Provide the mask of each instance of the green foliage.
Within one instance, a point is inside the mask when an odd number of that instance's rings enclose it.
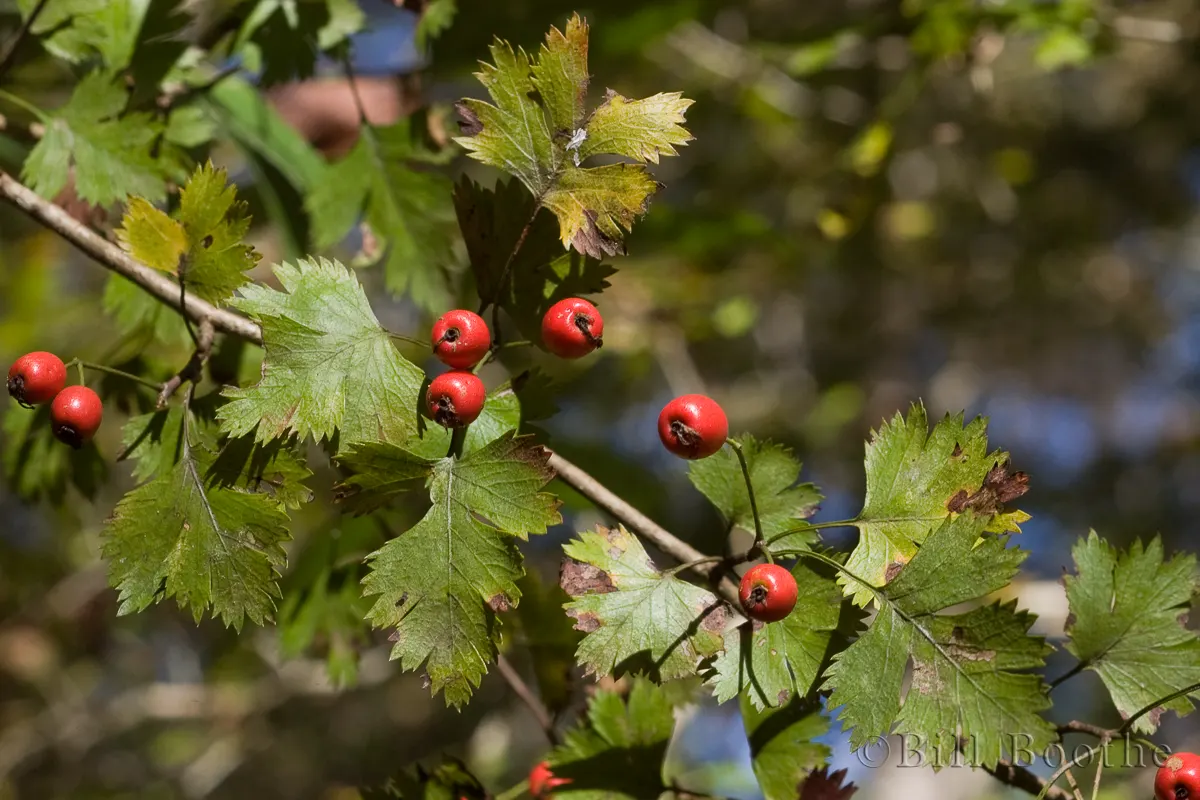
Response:
[[[720,650],[727,612],[712,593],[656,569],[638,539],[622,527],[585,532],[563,548],[570,560],[563,562],[560,585],[574,600],[565,606],[577,629],[588,633],[578,647],[577,658],[589,671],[601,675],[645,670],[658,681],[695,674],[700,660]]]
[[[416,33],[416,44],[419,49],[425,48],[432,40],[437,38],[451,26],[457,13],[457,0],[429,0],[422,12]]]
[[[43,500],[59,504],[65,496],[68,486],[72,486],[85,497],[93,498],[108,475],[108,467],[93,441],[76,450],[65,447],[53,437],[48,404],[31,410],[22,408],[12,401],[5,410],[3,420],[2,460],[5,478],[18,496],[28,501]]]
[[[812,483],[797,484],[801,466],[787,448],[745,435],[739,438],[754,488],[763,535],[768,539],[796,528],[800,522],[813,514],[822,496]],[[736,453],[729,447],[724,447],[711,457],[689,462],[689,477],[693,485],[710,500],[730,526],[754,532],[754,521],[744,477]],[[801,529],[773,543],[773,549],[797,549],[808,545],[815,540],[815,531]]]
[[[890,423],[885,422],[871,437],[866,450],[866,496],[863,509],[854,521],[861,538],[846,564],[847,569],[875,587],[883,586],[895,572],[911,560],[926,537],[952,514],[969,508],[980,514],[996,515],[984,529],[993,532],[1019,531],[1019,523],[1029,518],[1022,512],[1001,513],[1003,505],[1024,493],[1027,487],[1024,474],[1007,472],[1008,454],[1001,451],[987,452],[986,421],[979,417],[963,428],[963,415],[943,418],[929,434],[925,408],[916,402],[906,418],[897,413]],[[845,580],[845,590],[861,606],[873,598],[869,587]]]
[[[747,695],[741,697],[741,711],[750,746],[752,766],[765,800],[795,800],[798,788],[813,770],[824,765],[831,754],[828,746],[814,740],[828,733],[829,721],[821,715],[820,701],[815,697],[795,696],[787,703],[776,709],[757,710]]]
[[[366,124],[355,147],[341,160],[328,166],[322,179],[306,199],[315,246],[326,249],[340,242],[362,216],[370,227],[376,259],[383,259],[387,288],[396,295],[408,292],[417,303],[432,311],[441,311],[449,303],[444,270],[452,264],[456,234],[450,197],[452,182],[445,176],[420,166],[441,163],[445,157],[424,147],[411,120],[404,120],[383,129]]]
[[[708,680],[718,701],[725,702],[741,694],[749,698],[756,710],[783,705],[795,698],[807,695],[819,676],[820,670],[827,659],[834,630],[838,627],[841,605],[840,591],[832,577],[812,569],[806,561],[801,561],[792,570],[798,589],[797,604],[792,613],[782,621],[771,623],[749,622],[725,633],[724,651],[714,660]]]
[[[1015,603],[985,605],[963,613],[938,614],[950,606],[980,598],[1009,584],[1026,555],[1018,549],[1006,547],[1006,537],[981,537],[988,519],[967,513],[947,521],[927,538],[915,556],[885,588],[872,590],[879,610],[867,631],[837,656],[827,672],[830,707],[842,706],[841,721],[851,730],[851,745],[856,748],[891,731],[919,734],[928,745],[927,756],[935,768],[953,761],[958,735],[968,738],[965,759],[974,765],[993,766],[1014,746],[1011,732],[1027,733],[1036,752],[1055,740],[1054,728],[1036,713],[1050,705],[1042,678],[1026,671],[1042,667],[1049,649],[1041,639],[1027,634],[1034,615],[1015,611]],[[913,663],[910,689],[902,696],[906,662]]]
[[[135,194],[153,203],[166,199],[166,179],[180,177],[181,156],[173,144],[162,140],[163,127],[160,120],[145,112],[124,113],[129,94],[112,74],[98,70],[87,74],[76,87],[67,103],[53,114],[44,117],[45,133],[30,153],[23,166],[22,177],[39,194],[51,198],[64,189],[73,173],[75,192],[85,201],[101,207]],[[160,141],[157,154],[151,147]]]
[[[376,628],[394,628],[392,656],[406,670],[415,670],[424,662],[433,693],[444,689],[447,705],[466,704],[494,656],[500,625],[495,615],[516,605],[521,595],[516,584],[522,574],[522,561],[514,540],[543,532],[561,521],[554,497],[537,491],[553,477],[544,449],[509,434],[459,460],[453,457],[421,462],[410,456],[410,471],[422,463],[428,482],[432,508],[418,524],[369,556],[371,571],[363,581],[365,595],[378,595],[368,617]],[[359,473],[347,482],[360,488],[380,480],[377,444],[371,458],[362,458],[353,450],[342,460]],[[401,459],[394,453],[392,464]]]
[[[224,395],[232,400],[217,412],[225,431],[236,437],[256,430],[256,439],[263,442],[287,433],[331,439],[337,431],[341,447],[356,441],[402,442],[416,433],[418,396],[424,373],[400,355],[374,315],[359,282],[342,264],[322,259],[279,264],[274,273],[285,291],[254,284],[246,287],[232,305],[254,317],[262,326],[266,357],[263,379],[253,387],[225,389]]]
[[[213,303],[222,303],[248,281],[245,272],[256,265],[260,257],[244,240],[250,225],[246,204],[236,200],[236,188],[228,184],[225,170],[215,168],[210,162],[195,171],[180,194],[180,207],[173,219],[141,198],[131,198],[118,237],[123,245],[135,258],[154,269],[181,277],[189,291]]]
[[[360,788],[361,800],[392,800],[399,798],[406,800],[455,800],[484,798],[487,794],[479,781],[458,759],[447,758],[431,770],[418,765],[405,769],[381,786]]]
[[[555,776],[572,782],[555,788],[554,796],[563,800],[655,800],[666,788],[662,773],[662,764],[674,726],[673,708],[663,689],[647,679],[634,678],[627,700],[614,691],[598,690],[589,702],[586,721],[566,734],[563,744],[553,750],[548,760]]]
[[[1196,588],[1196,558],[1182,553],[1166,561],[1160,539],[1156,536],[1147,546],[1137,540],[1122,554],[1092,532],[1072,548],[1077,573],[1064,578],[1071,614],[1068,624],[1068,651],[1102,679],[1120,713],[1126,718],[1165,697],[1200,682],[1200,638],[1185,626],[1186,615]],[[1184,715],[1193,711],[1192,698],[1186,695],[1171,700],[1135,721],[1133,730],[1152,734],[1165,710]]]
[[[273,615],[279,594],[278,579],[287,559],[282,545],[291,538],[283,500],[270,490],[276,463],[283,474],[307,474],[290,454],[239,463],[208,443],[198,420],[182,407],[132,419],[124,434],[128,454],[137,453],[137,474],[154,477],[122,498],[105,528],[103,553],[109,563],[110,582],[119,590],[120,614],[132,613],[172,595],[198,622],[208,608],[228,625],[240,630],[245,618],[262,625]]]
[[[587,69],[588,26],[575,14],[562,32],[552,27],[536,59],[498,39],[490,48],[494,64],[484,64],[476,76],[491,95],[493,104],[467,98],[458,105],[463,135],[456,139],[474,159],[509,172],[521,181],[541,205],[557,215],[562,244],[596,258],[622,253],[624,232],[630,229],[636,217],[643,213],[657,185],[640,162],[581,167],[584,158],[605,153],[655,163],[660,155],[675,155],[675,146],[684,144],[692,138],[682,126],[685,111],[692,102],[674,92],[632,102],[612,92],[590,116],[584,106],[589,80]]]

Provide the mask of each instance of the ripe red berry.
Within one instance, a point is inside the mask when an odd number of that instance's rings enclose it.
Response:
[[[713,455],[724,445],[728,437],[728,420],[722,408],[709,397],[697,394],[688,394],[673,399],[661,411],[658,421],[658,431],[663,445],[671,452],[685,459],[699,459]]]
[[[559,786],[571,783],[571,779],[560,778],[555,776],[551,770],[547,761],[542,761],[533,767],[529,775],[529,793],[536,798],[543,798],[548,797],[553,789]]]
[[[542,320],[542,333],[543,343],[550,352],[562,358],[571,359],[581,358],[601,346],[604,326],[603,318],[593,304],[580,298],[567,298],[556,303],[547,311]]]
[[[470,371],[453,370],[435,377],[430,384],[427,393],[427,407],[432,418],[439,424],[447,428],[465,427],[475,420],[483,409],[486,399],[486,392],[482,381]]]
[[[1157,772],[1155,780],[1155,800],[1195,800],[1200,797],[1200,756],[1186,752],[1172,754]]]
[[[52,402],[50,412],[53,433],[59,440],[77,449],[92,438],[100,426],[103,412],[101,400],[94,391],[84,386],[70,386],[59,392]]]
[[[784,619],[793,609],[797,601],[798,588],[795,579],[789,571],[779,565],[767,563],[754,566],[743,575],[739,590],[739,598],[744,611],[750,618],[766,622],[774,622]]]
[[[457,309],[448,312],[438,319],[432,329],[431,337],[435,355],[444,363],[453,368],[462,369],[473,367],[486,353],[491,346],[491,336],[489,328],[483,318],[469,310]]]
[[[52,353],[40,351],[35,351],[24,355],[17,359],[10,368],[7,379],[7,388],[10,395],[23,405],[41,404],[52,400],[64,387],[66,380],[66,368],[62,360]]]

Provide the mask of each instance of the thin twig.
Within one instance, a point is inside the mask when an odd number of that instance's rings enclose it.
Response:
[[[727,443],[735,452],[743,475],[748,495],[755,528],[755,537],[752,550],[756,549],[766,558],[769,563],[773,563],[774,559],[770,551],[765,545],[764,536],[748,463],[745,457],[742,444],[733,438],[728,438]]]
[[[550,743],[555,746],[560,742],[554,726],[554,720],[549,711],[503,654],[497,654],[496,663],[498,671],[513,691],[524,703],[529,709],[543,730]]]
[[[681,563],[697,562],[689,570],[706,579],[717,568],[717,564],[705,561],[706,555],[661,527],[579,467],[552,451],[548,462],[559,478],[620,521],[631,531]],[[723,579],[720,585],[721,594],[737,607],[737,587],[729,579]]]
[[[1002,782],[1010,786],[1035,795],[1042,791],[1045,786],[1045,782],[1026,767],[1006,761],[1000,760],[994,768],[985,768],[985,771]],[[1053,786],[1046,790],[1045,797],[1049,800],[1073,800],[1071,793]]]
[[[214,329],[210,319],[202,319],[199,324],[195,350],[186,365],[173,377],[163,384],[157,400],[157,405],[159,409],[165,408],[171,396],[177,391],[184,381],[196,381],[200,378],[202,369],[211,353],[214,337]]]
[[[69,242],[108,269],[117,273],[136,283],[161,302],[173,308],[179,308],[179,287],[176,282],[138,261],[122,249],[98,235],[58,206],[41,197],[6,173],[0,173],[0,198],[10,203]],[[197,322],[208,318],[216,329],[236,336],[258,345],[262,345],[262,332],[256,323],[236,313],[218,308],[188,292],[183,305],[187,315]]]
[[[14,63],[20,46],[28,35],[42,12],[48,4],[49,0],[39,0],[10,42],[3,55],[0,59],[0,79],[7,73]]]
[[[1110,739],[1116,736],[1116,731],[1112,729],[1108,729],[1097,725],[1076,720],[1073,720],[1057,726],[1057,730],[1060,735],[1068,733],[1084,733],[1101,739],[1108,738]]]

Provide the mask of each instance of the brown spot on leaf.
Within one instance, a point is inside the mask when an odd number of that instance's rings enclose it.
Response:
[[[1072,628],[1075,624],[1077,620],[1076,616],[1073,612],[1069,612],[1065,620],[1065,628],[1068,629]]]
[[[752,623],[752,631],[756,633],[763,629],[765,626],[764,622],[760,620],[754,620]],[[759,643],[760,646],[765,644],[765,640],[760,640]]]
[[[980,489],[972,494],[962,489],[949,499],[945,505],[951,513],[961,513],[967,509],[971,509],[979,514],[990,516],[1001,512],[1006,504],[1024,495],[1029,490],[1029,479],[1027,474],[1019,471],[1011,473],[1009,462],[994,464],[988,472]]]
[[[786,689],[783,689],[778,692],[777,699],[777,704],[781,706],[787,703],[790,697],[790,691]]]
[[[952,458],[957,458],[961,456],[963,452],[963,450],[960,444],[956,442],[956,443],[951,455]]]
[[[599,259],[625,254],[624,243],[619,239],[613,237],[601,230],[597,224],[598,213],[590,209],[584,211],[585,223],[573,237],[571,243],[579,253]]]
[[[885,571],[885,583],[889,583],[895,579],[905,566],[904,562],[893,562],[888,564]]]
[[[560,567],[560,577],[559,581],[561,588],[573,597],[591,594],[606,593],[617,590],[608,574],[595,566],[564,557]]]
[[[935,666],[929,662],[914,660],[912,676],[912,688],[924,695],[932,695],[939,694],[946,687],[938,674]]]
[[[482,132],[483,126],[477,114],[465,103],[460,102],[455,104],[455,108],[458,118],[458,124],[461,133],[466,136],[475,136]]]
[[[727,619],[726,609],[723,605],[718,604],[709,611],[705,609],[700,610],[703,615],[700,625],[701,630],[720,634],[724,629]]]
[[[408,598],[408,593],[404,592],[399,599],[395,602],[395,607],[398,608],[402,607],[406,602]]]
[[[856,792],[858,787],[853,783],[842,784],[848,771],[844,769],[829,774],[827,766],[810,773],[798,786],[799,795],[798,800],[849,800]]]
[[[952,632],[951,638],[944,646],[944,650],[948,656],[958,661],[993,661],[997,655],[995,650],[980,649],[964,639],[962,628],[956,626]]]
[[[576,620],[574,629],[585,633],[591,633],[603,626],[603,622],[593,613],[589,612],[583,612],[576,610],[568,610],[567,615]]]
[[[503,594],[497,594],[488,599],[488,604],[492,611],[499,613],[508,611],[512,607],[509,598]]]

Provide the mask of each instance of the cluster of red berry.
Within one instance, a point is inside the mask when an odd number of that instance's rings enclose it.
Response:
[[[53,434],[61,441],[77,449],[92,438],[100,426],[103,412],[101,400],[94,391],[82,385],[66,387],[67,367],[60,358],[50,352],[36,351],[20,356],[8,370],[7,387],[9,394],[26,408],[51,401],[50,414]]]
[[[449,428],[466,427],[481,414],[486,400],[486,391],[482,382],[472,370],[486,355],[492,347],[491,333],[484,319],[471,311],[459,309],[445,313],[433,326],[431,337],[435,356],[452,369],[432,379],[426,394],[427,409],[431,417],[439,424]],[[601,346],[604,324],[603,319],[593,304],[580,298],[567,298],[556,303],[547,311],[542,320],[542,339],[546,348],[559,357],[569,359],[581,358]]]

